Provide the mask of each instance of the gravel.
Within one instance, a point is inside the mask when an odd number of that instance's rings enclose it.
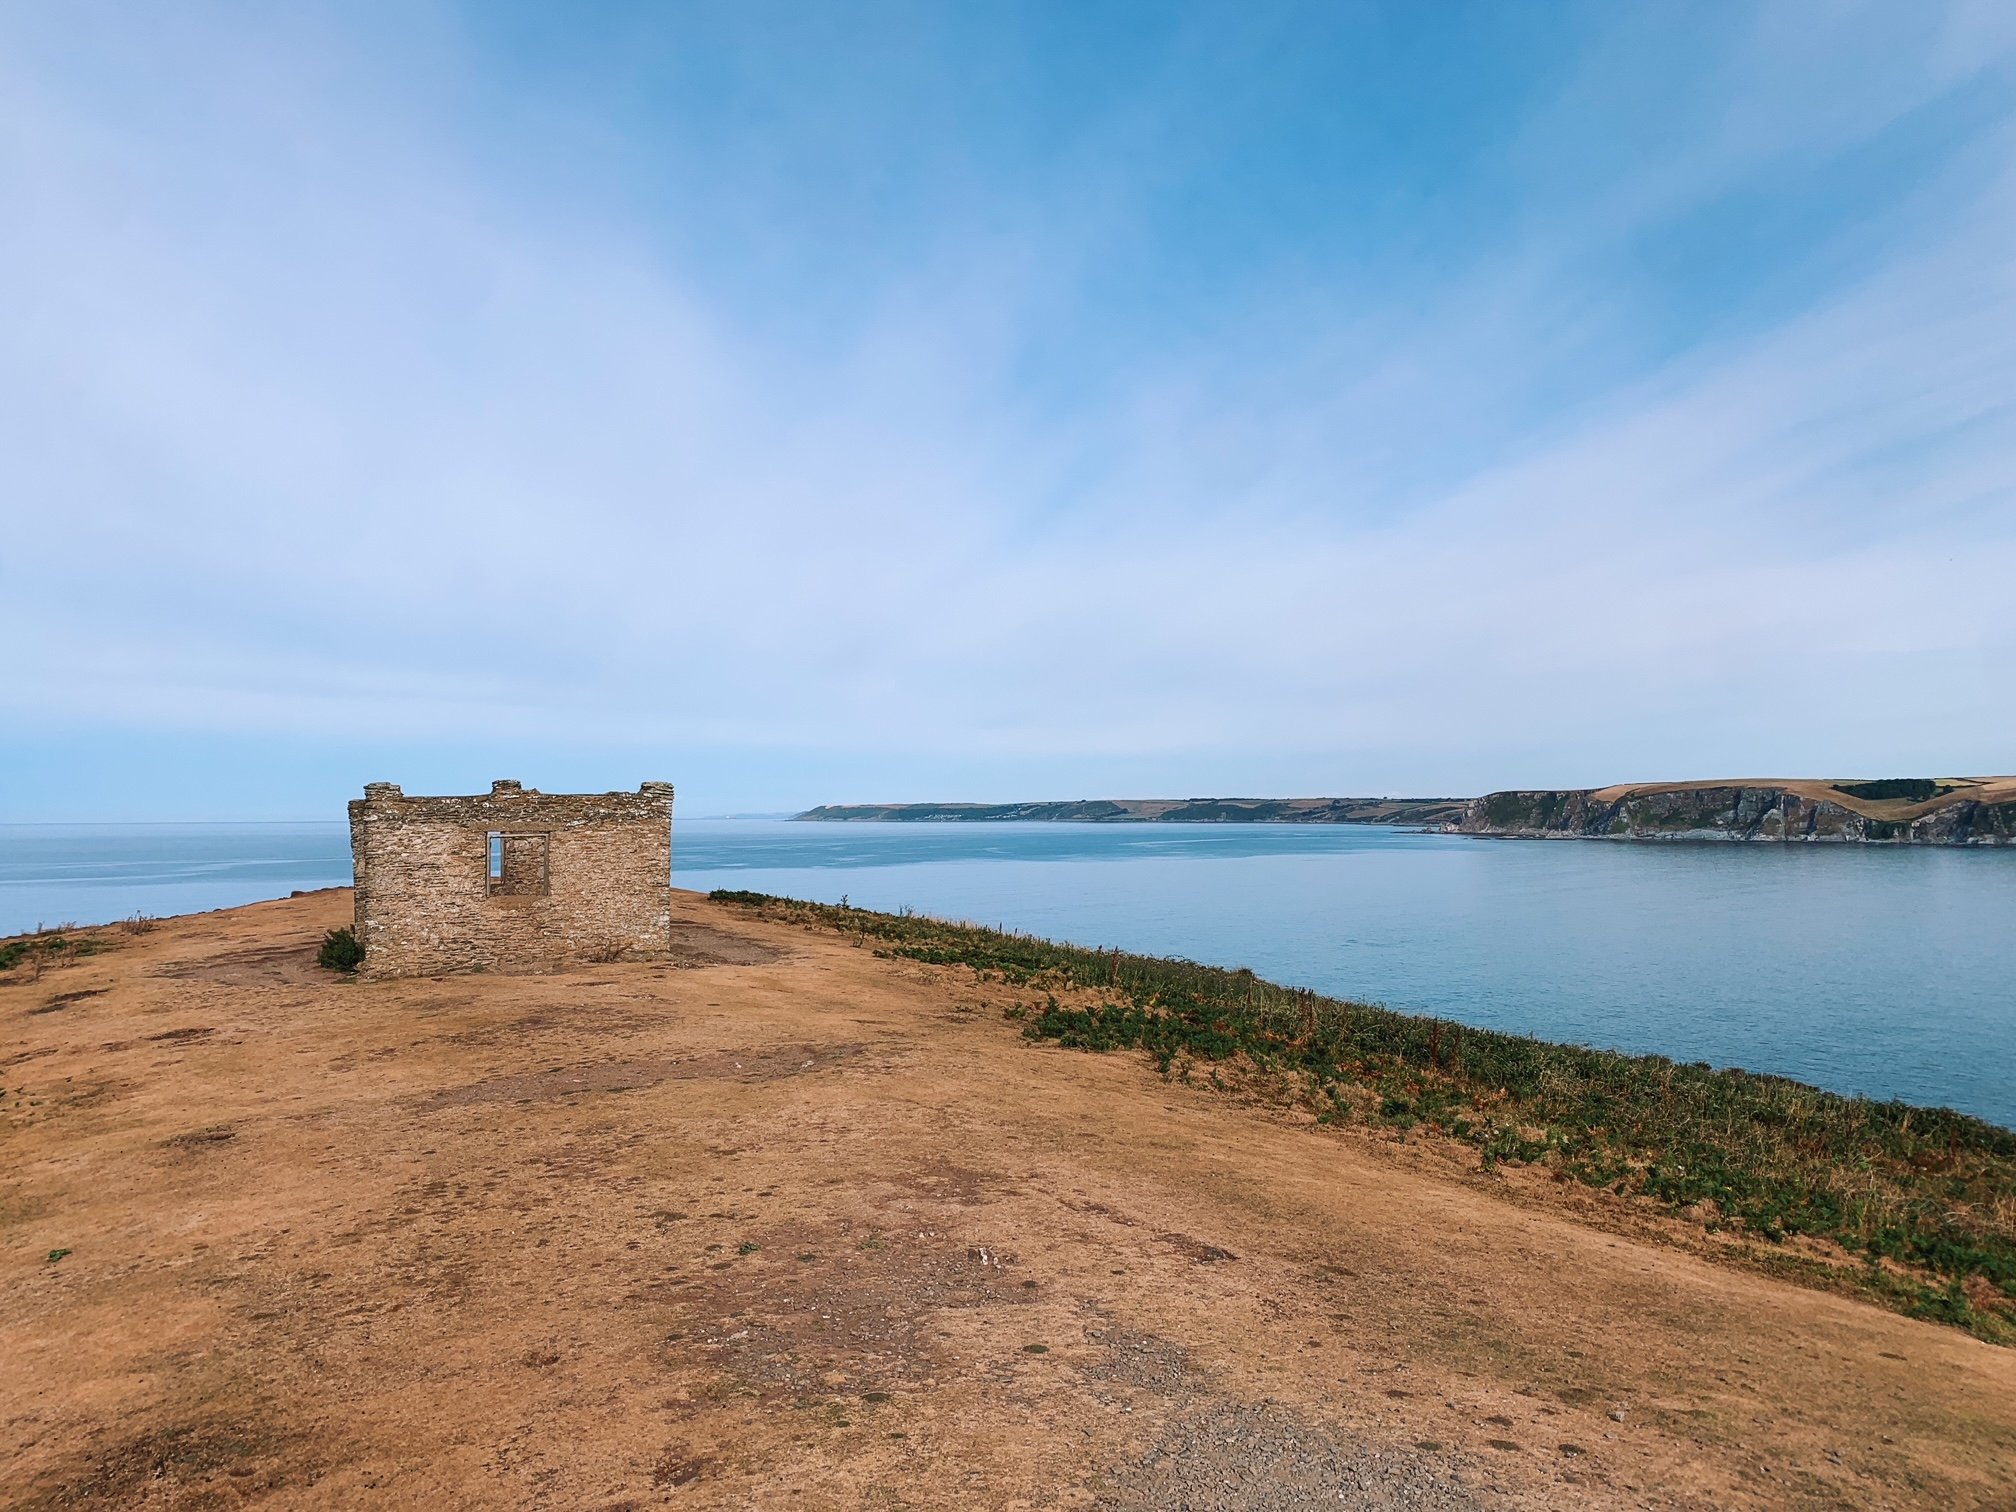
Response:
[[[1140,1462],[1108,1477],[1110,1490],[1096,1505],[1113,1510],[1151,1508],[1159,1512],[1304,1512],[1307,1508],[1406,1509],[1410,1512],[1468,1512],[1484,1505],[1456,1479],[1461,1472],[1451,1459],[1426,1452],[1379,1450],[1322,1428],[1279,1406],[1225,1402],[1181,1412]]]
[[[1142,1456],[1106,1473],[1096,1506],[1109,1512],[1304,1512],[1314,1508],[1365,1509],[1369,1512],[1470,1512],[1485,1505],[1457,1456],[1423,1449],[1382,1448],[1273,1401],[1241,1402],[1220,1392],[1180,1349],[1164,1340],[1111,1326],[1093,1334],[1107,1346],[1107,1358],[1085,1372],[1099,1399],[1166,1411],[1163,1429]]]

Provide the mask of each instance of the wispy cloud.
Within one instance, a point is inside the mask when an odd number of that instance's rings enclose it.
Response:
[[[2006,766],[2016,718],[1990,691],[2016,648],[2016,452],[2010,31],[1996,6],[1904,19],[1887,6],[1855,19],[1778,11],[1710,45],[1607,8],[1586,18],[1571,62],[1502,92],[1514,119],[1477,121],[1444,205],[1414,181],[1408,148],[1313,139],[1324,99],[1204,98],[1211,25],[1174,28],[1159,57],[1045,115],[1051,60],[1035,45],[971,88],[996,100],[986,123],[963,118],[930,67],[900,71],[889,102],[849,95],[864,145],[917,143],[919,183],[887,189],[892,206],[789,207],[803,180],[763,150],[818,130],[832,106],[774,87],[644,112],[497,51],[478,10],[258,28],[223,10],[144,28],[66,10],[0,24],[0,197],[19,210],[0,245],[12,313],[0,354],[0,436],[10,540],[0,591],[14,717],[52,739],[208,731],[221,752],[253,732],[397,742],[650,746],[737,805],[819,797],[822,760],[926,761],[945,791],[995,792],[1024,772],[1170,772],[1170,786],[1438,789],[1725,770]],[[1306,223],[1272,223],[1218,180],[1234,139],[1338,200]],[[763,40],[729,29],[692,43],[760,75]],[[552,152],[512,158],[532,133],[495,115],[514,87]],[[734,775],[748,752],[788,753],[796,776],[767,764],[760,793]],[[701,180],[708,131],[750,182]],[[1245,203],[1232,257],[1201,253]]]

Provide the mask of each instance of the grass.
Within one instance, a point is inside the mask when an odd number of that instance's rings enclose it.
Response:
[[[1789,1079],[1558,1044],[1330,998],[1193,962],[1086,949],[974,926],[720,890],[713,898],[877,941],[878,953],[943,966],[1044,994],[1018,1014],[1025,1037],[1085,1051],[1143,1051],[1166,1076],[1243,1067],[1274,1074],[1324,1123],[1356,1123],[1460,1141],[1475,1149],[1482,1167],[1527,1166],[1758,1242],[1770,1268],[1806,1281],[1852,1288],[1905,1313],[1955,1325],[1993,1342],[2016,1343],[2016,1132],[1946,1109],[1839,1096]]]
[[[19,968],[26,968],[29,980],[38,979],[46,968],[99,953],[114,946],[103,928],[79,933],[75,925],[65,924],[52,929],[39,929],[32,934],[0,940],[0,973],[10,973]]]

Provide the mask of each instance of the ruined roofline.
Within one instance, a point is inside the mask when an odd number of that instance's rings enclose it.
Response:
[[[489,794],[445,795],[406,795],[398,782],[368,782],[363,786],[364,801],[395,800],[424,802],[439,801],[481,801],[485,799],[602,797],[617,799],[637,797],[671,798],[675,790],[672,783],[660,781],[644,781],[634,794],[626,790],[613,790],[600,794],[546,794],[535,788],[526,788],[518,781],[510,779],[493,780]]]

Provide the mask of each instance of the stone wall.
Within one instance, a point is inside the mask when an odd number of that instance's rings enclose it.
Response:
[[[407,797],[395,783],[368,784],[363,799],[349,803],[355,887],[356,934],[365,951],[360,976],[380,978],[476,971],[523,973],[548,971],[572,962],[664,958],[670,947],[671,784],[646,782],[635,794],[548,795],[500,780],[487,796]]]

